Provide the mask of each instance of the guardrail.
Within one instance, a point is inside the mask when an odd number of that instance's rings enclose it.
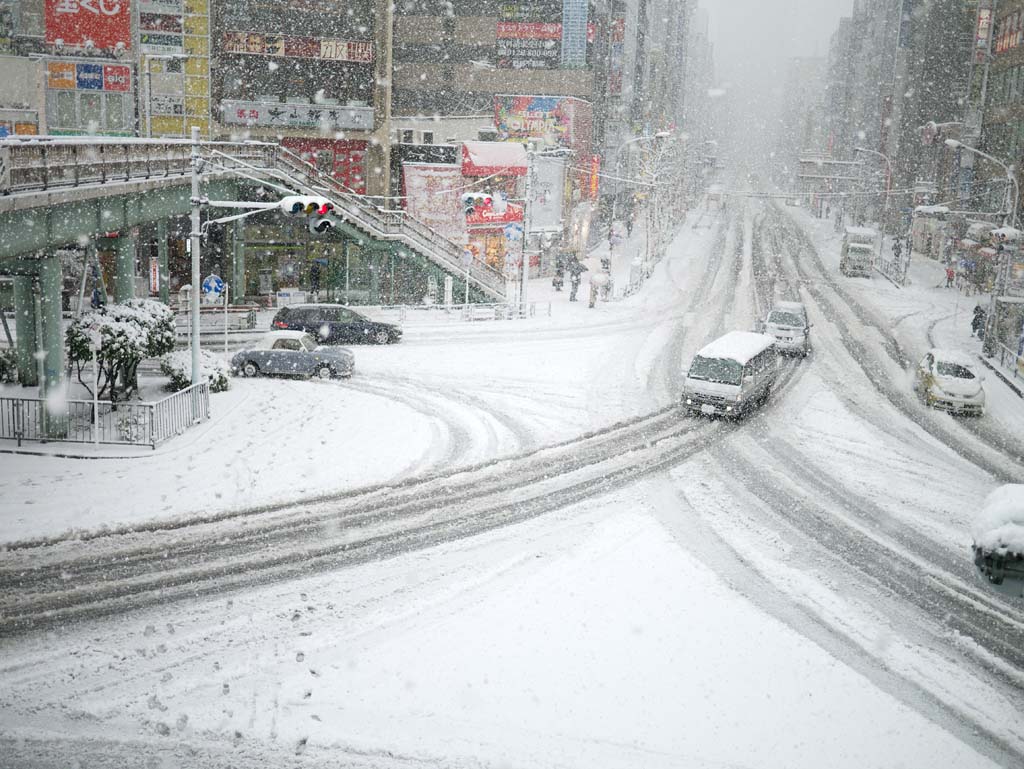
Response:
[[[403,324],[415,320],[461,321],[506,320],[544,315],[550,317],[552,309],[551,302],[529,302],[521,305],[511,305],[507,303],[479,303],[444,305],[392,305],[358,308],[376,319],[396,321]]]
[[[94,401],[68,400],[66,412],[57,415],[49,413],[44,400],[32,398],[0,398],[0,438],[16,440],[19,448],[23,441],[88,443],[149,446],[154,448],[210,416],[208,383],[200,383],[186,388],[155,402],[121,402],[99,401],[94,416]]]

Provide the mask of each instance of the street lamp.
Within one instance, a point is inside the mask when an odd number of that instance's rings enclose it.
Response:
[[[1003,170],[1014,191],[1014,195],[1012,203],[1012,209],[1007,217],[1004,217],[1004,225],[1017,227],[1020,194],[1019,185],[1014,170],[996,158],[978,149],[965,144],[952,138],[944,140],[945,145],[953,149],[965,150],[984,158],[1000,166]]]
[[[945,145],[953,149],[965,150],[984,158],[1000,166],[1011,183],[1014,192],[1011,211],[1008,216],[1004,217],[1004,226],[1009,226],[1017,228],[1020,192],[1018,183],[1014,169],[996,158],[975,148],[954,139],[945,139]],[[994,338],[994,333],[996,326],[997,295],[1005,289],[1004,282],[1009,269],[1009,253],[1005,251],[1007,262],[1005,270],[1001,263],[998,267],[996,284],[993,288],[983,347],[984,352],[989,355],[994,355],[996,342]]]
[[[883,210],[879,238],[879,245],[878,250],[879,262],[882,262],[882,257],[885,227],[888,217],[892,176],[892,168],[890,159],[884,154],[878,151],[867,148],[859,147],[855,147],[853,152],[871,154],[880,157],[885,161],[887,169],[887,174]],[[908,260],[910,252],[908,248]]]
[[[612,168],[615,174],[618,174],[619,162],[619,157],[622,150],[628,145],[652,139],[663,139],[671,137],[671,131],[663,131],[656,132],[653,136],[644,135],[633,137],[621,143],[614,151],[612,157],[613,161]],[[611,216],[611,223],[614,224],[616,213],[618,194],[613,196]],[[616,185],[621,183],[616,179]]]
[[[146,124],[147,137],[152,138],[152,73],[150,61],[163,61],[184,60],[189,57],[185,54],[144,54],[146,71],[146,100],[145,104]]]

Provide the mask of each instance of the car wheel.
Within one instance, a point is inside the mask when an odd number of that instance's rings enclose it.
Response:
[[[325,366],[320,366],[317,370],[317,376],[321,379],[328,379],[332,378],[333,374],[332,369],[328,366],[324,365]]]
[[[381,330],[374,332],[373,337],[374,341],[378,344],[388,344],[390,341],[390,335],[387,330]]]
[[[253,377],[258,376],[259,372],[259,368],[257,364],[253,361],[249,361],[244,364],[242,368],[242,372],[245,377]]]

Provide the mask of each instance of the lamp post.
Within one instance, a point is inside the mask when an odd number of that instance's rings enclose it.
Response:
[[[853,152],[871,154],[882,158],[886,162],[887,171],[883,209],[880,225],[880,230],[878,254],[879,262],[882,262],[882,257],[884,237],[884,231],[888,217],[892,176],[892,166],[889,157],[878,151],[867,148],[859,147],[855,147]],[[908,248],[908,260],[910,252]]]
[[[964,150],[984,158],[996,164],[1002,168],[1012,187],[1008,185],[1007,192],[1012,188],[1013,192],[1012,201],[1012,208],[1004,218],[1004,225],[1017,229],[1020,198],[1020,191],[1014,168],[988,154],[954,139],[946,139],[944,143],[950,148]],[[996,326],[997,297],[1005,288],[1005,281],[1009,268],[1009,252],[1004,252],[1007,263],[1005,267],[999,264],[988,315],[983,346],[983,351],[990,356],[994,354],[996,342],[994,331]]]
[[[144,56],[146,71],[146,100],[145,104],[146,126],[146,136],[152,139],[152,100],[153,96],[152,87],[152,80],[151,61],[163,61],[184,60],[189,57],[184,54],[143,54]]]
[[[199,332],[200,318],[199,305],[201,230],[200,219],[200,207],[202,203],[200,195],[200,184],[201,164],[199,140],[199,126],[193,126],[191,130],[191,224],[190,240],[191,246],[191,262],[190,323],[192,335],[191,345],[192,361],[191,384],[198,384],[201,378],[200,357],[200,336]]]
[[[621,143],[614,151],[612,157],[613,161],[612,166],[613,171],[617,176],[618,172],[619,157],[622,150],[628,145],[653,139],[663,139],[671,136],[671,132],[667,131],[659,131],[652,136],[644,135],[631,138]],[[611,223],[614,224],[616,213],[618,194],[617,192],[613,197],[611,216]],[[616,180],[617,187],[620,182]]]

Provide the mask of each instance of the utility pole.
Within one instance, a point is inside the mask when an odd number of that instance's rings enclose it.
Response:
[[[524,216],[522,242],[522,278],[520,296],[521,313],[526,314],[526,308],[529,272],[529,256],[527,242],[529,237],[532,212],[532,193],[534,182],[535,165],[534,161],[535,151],[531,144],[527,150],[527,167],[525,193]]]
[[[200,215],[200,168],[199,127],[194,125],[191,129],[191,243],[191,289],[190,293],[192,370],[191,381],[193,385],[198,384],[201,378],[200,359],[199,320],[200,270],[201,232]]]

